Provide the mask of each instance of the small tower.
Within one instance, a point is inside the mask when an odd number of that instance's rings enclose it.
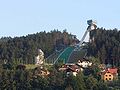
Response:
[[[91,31],[94,30],[97,28],[97,22],[92,20],[88,20],[87,23],[89,25],[87,29],[89,31],[89,35],[90,37],[89,42],[94,42],[94,32]]]
[[[38,49],[38,56],[35,57],[35,64],[38,65],[42,65],[44,62],[44,52],[40,49]]]
[[[97,28],[97,24],[96,26],[97,22],[92,20],[88,20],[87,23],[89,25],[87,29],[91,30],[89,31],[96,29]]]

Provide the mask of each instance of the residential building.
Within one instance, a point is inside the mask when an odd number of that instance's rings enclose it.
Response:
[[[67,76],[71,75],[76,76],[80,70],[79,66],[78,66],[75,64],[65,64],[60,68],[58,69],[61,71],[65,71]]]
[[[82,60],[78,60],[78,63],[77,64],[82,67],[85,68],[90,67],[88,66],[92,66],[92,62],[88,61],[90,60],[84,59]]]
[[[107,69],[102,71],[101,74],[101,79],[105,81],[110,81],[117,80],[118,76],[117,70],[119,69],[115,68],[107,68]]]

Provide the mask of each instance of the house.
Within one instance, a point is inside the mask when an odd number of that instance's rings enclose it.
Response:
[[[78,60],[77,64],[82,67],[85,68],[90,67],[88,66],[92,66],[92,62],[91,62],[88,60],[84,58],[82,60]]]
[[[80,70],[79,66],[78,66],[75,64],[64,64],[60,69],[59,67],[59,71],[65,71],[66,72],[66,76],[67,76],[71,75],[76,76]]]
[[[118,76],[117,70],[119,69],[116,68],[108,68],[104,70],[101,72],[101,79],[105,81],[110,81],[117,80]]]
[[[76,65],[69,65],[66,70],[67,76],[71,75],[76,76],[80,70],[78,66]]]

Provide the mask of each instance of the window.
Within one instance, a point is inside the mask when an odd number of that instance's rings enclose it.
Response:
[[[108,79],[111,80],[111,78]]]
[[[107,78],[106,79],[107,81]]]
[[[110,77],[112,76],[110,75],[109,75]]]
[[[107,78],[107,75],[106,76]]]

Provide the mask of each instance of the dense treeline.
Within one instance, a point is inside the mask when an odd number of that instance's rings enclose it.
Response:
[[[75,36],[70,34],[65,30],[62,31],[64,32],[61,32],[57,30],[54,30],[50,32],[44,32],[46,31],[38,33],[25,36],[12,38],[10,37],[1,38],[0,41],[0,61],[7,61],[5,60],[10,61],[16,60],[19,61],[21,63],[27,64],[34,63],[34,59],[37,54],[37,50],[40,49],[42,49],[45,54],[45,58],[46,57],[48,56],[56,50],[60,50],[60,49],[64,48],[73,43],[76,38]]]
[[[110,30],[106,30],[102,28],[99,28],[95,30],[90,32],[90,36],[91,42],[89,45],[88,54],[92,56],[94,56],[100,59],[101,63],[110,64],[113,66],[120,66],[120,31],[116,29]]]
[[[99,75],[97,74],[98,70],[99,69],[97,64],[90,68],[89,73],[88,70],[83,72],[80,71],[77,75],[77,76],[70,75],[66,75],[66,71],[60,71],[58,70],[60,65],[55,65],[48,68],[46,69],[50,71],[50,74],[48,76],[44,76],[38,71],[42,68],[39,66],[36,72],[36,68],[32,69],[26,69],[24,65],[20,65],[12,64],[12,67],[14,68],[5,67],[5,64],[1,65],[0,66],[0,90],[119,90],[120,88],[120,77],[118,81],[109,82],[105,82],[102,80],[101,80]],[[46,66],[44,67],[49,67],[47,66]]]

